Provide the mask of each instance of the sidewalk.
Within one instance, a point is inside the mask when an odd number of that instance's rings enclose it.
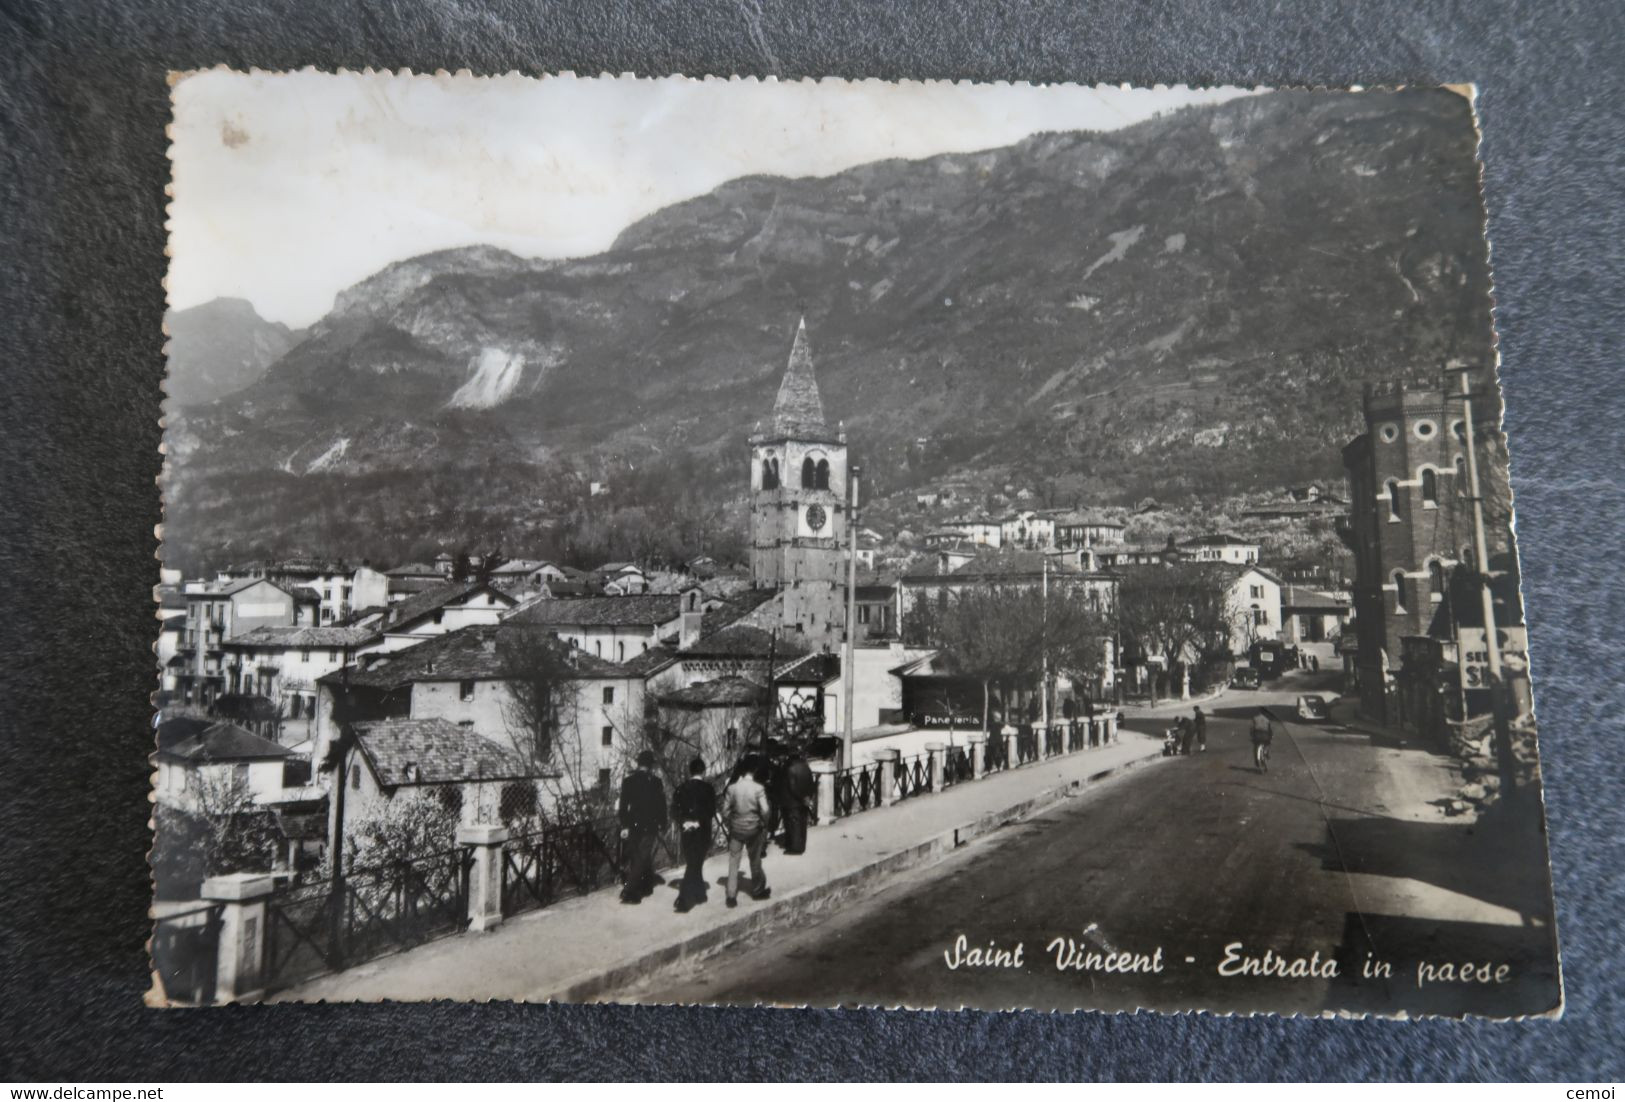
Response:
[[[770,848],[764,865],[773,898],[757,903],[742,891],[738,910],[727,910],[718,879],[726,874],[726,855],[708,860],[705,872],[712,885],[709,902],[686,914],[674,913],[675,881],[638,906],[621,905],[613,887],[520,916],[491,932],[458,934],[277,993],[270,1001],[484,1000],[489,999],[580,1002],[607,999],[660,967],[717,949],[745,936],[803,921],[810,915],[881,887],[889,875],[936,861],[956,847],[1009,821],[1033,815],[1078,789],[1147,761],[1160,760],[1160,741],[1125,730],[1117,744],[1058,757],[812,828],[805,855],[790,857]]]

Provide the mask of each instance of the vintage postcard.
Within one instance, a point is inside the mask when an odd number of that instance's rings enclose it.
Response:
[[[175,75],[154,808],[153,1005],[332,1000],[539,1000],[1523,1017],[1558,1013],[1562,997],[1497,364],[1471,89],[1281,90],[219,71]]]

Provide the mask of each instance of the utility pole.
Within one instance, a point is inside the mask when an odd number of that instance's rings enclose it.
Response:
[[[1459,374],[1461,385],[1459,395],[1462,405],[1470,499],[1473,512],[1476,567],[1480,593],[1496,753],[1503,794],[1510,794],[1514,780],[1511,764],[1510,735],[1507,724],[1503,672],[1489,571],[1489,559],[1479,471],[1476,453],[1475,431],[1471,395],[1471,367],[1450,369]]]
[[[848,522],[849,550],[846,618],[843,661],[843,702],[844,714],[841,768],[850,768],[853,762],[854,706],[855,674],[856,587],[857,569],[856,543],[859,524],[859,484],[862,467],[855,465],[850,470],[848,485]]]
[[[328,951],[330,964],[336,968],[343,966],[342,922],[344,911],[345,876],[344,871],[345,803],[349,779],[349,754],[353,735],[350,723],[350,674],[352,647],[344,647],[340,694],[334,710],[336,734],[330,754],[336,755],[332,838],[329,846],[330,882],[327,900],[329,929]]]
[[[1046,735],[1050,725],[1049,696],[1049,679],[1047,619],[1049,588],[1049,556],[1045,552],[1043,561],[1042,578],[1041,651],[1041,722]]]

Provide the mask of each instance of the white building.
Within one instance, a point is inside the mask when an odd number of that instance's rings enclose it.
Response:
[[[617,780],[628,769],[644,714],[644,677],[638,672],[556,643],[560,663],[567,664],[574,697],[559,704],[555,751],[542,762],[529,764],[534,733],[527,730],[513,687],[513,648],[520,636],[536,637],[541,630],[513,624],[471,626],[401,651],[379,654],[348,672],[348,688],[357,713],[375,720],[431,721],[474,734],[527,761],[526,770],[556,775],[561,767],[572,771],[568,787],[578,790]],[[324,748],[336,732],[332,709],[344,674],[333,672],[322,679],[317,741]],[[384,787],[401,782],[379,777]]]
[[[1280,639],[1282,635],[1282,599],[1284,584],[1275,574],[1256,566],[1245,566],[1235,570],[1226,592],[1226,605],[1232,625],[1232,646],[1238,652],[1243,651],[1254,641]]]
[[[292,750],[232,723],[222,720],[191,736],[159,749],[155,757],[157,769],[155,797],[161,804],[193,811],[203,804],[216,804],[216,810],[224,809],[228,801],[242,799],[265,804],[277,800],[284,792],[287,764],[299,759]]]
[[[1054,519],[1050,516],[1031,510],[1025,510],[1004,519],[1001,523],[1001,533],[1002,545],[1034,549],[1054,546],[1056,533]]]
[[[1201,562],[1216,562],[1237,565],[1256,564],[1259,558],[1259,544],[1229,534],[1209,534],[1192,538],[1179,544],[1180,551],[1188,561]]]
[[[378,638],[374,631],[365,627],[301,626],[258,626],[224,641],[226,691],[262,698],[276,711],[276,740],[289,745],[311,738],[318,705],[318,679],[342,667],[357,648]]]
[[[389,605],[384,613],[373,625],[373,639],[356,646],[357,654],[397,651],[469,626],[492,625],[519,603],[515,597],[488,582],[451,582]]]
[[[706,600],[699,586],[690,586],[675,594],[540,599],[524,605],[509,617],[512,623],[542,627],[589,655],[613,662],[625,662],[668,639],[676,639],[684,612],[703,613]]]

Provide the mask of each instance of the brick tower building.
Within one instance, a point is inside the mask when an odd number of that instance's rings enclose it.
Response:
[[[769,425],[751,435],[751,499],[750,530],[752,579],[755,587],[778,588],[781,626],[808,637],[807,643],[838,642],[844,621],[847,451],[845,432],[826,423],[803,319],[798,327]]]
[[[1394,711],[1389,699],[1408,637],[1454,638],[1456,624],[1449,622],[1462,602],[1449,602],[1453,569],[1474,562],[1474,526],[1467,465],[1462,401],[1447,381],[1437,385],[1385,382],[1367,385],[1363,394],[1366,431],[1342,450],[1351,495],[1349,523],[1342,533],[1356,560],[1353,600],[1358,636],[1357,669],[1362,708],[1368,715],[1383,717]],[[1510,561],[1510,512],[1504,444],[1498,428],[1500,401],[1495,389],[1478,380],[1471,394],[1477,455],[1492,573]]]

